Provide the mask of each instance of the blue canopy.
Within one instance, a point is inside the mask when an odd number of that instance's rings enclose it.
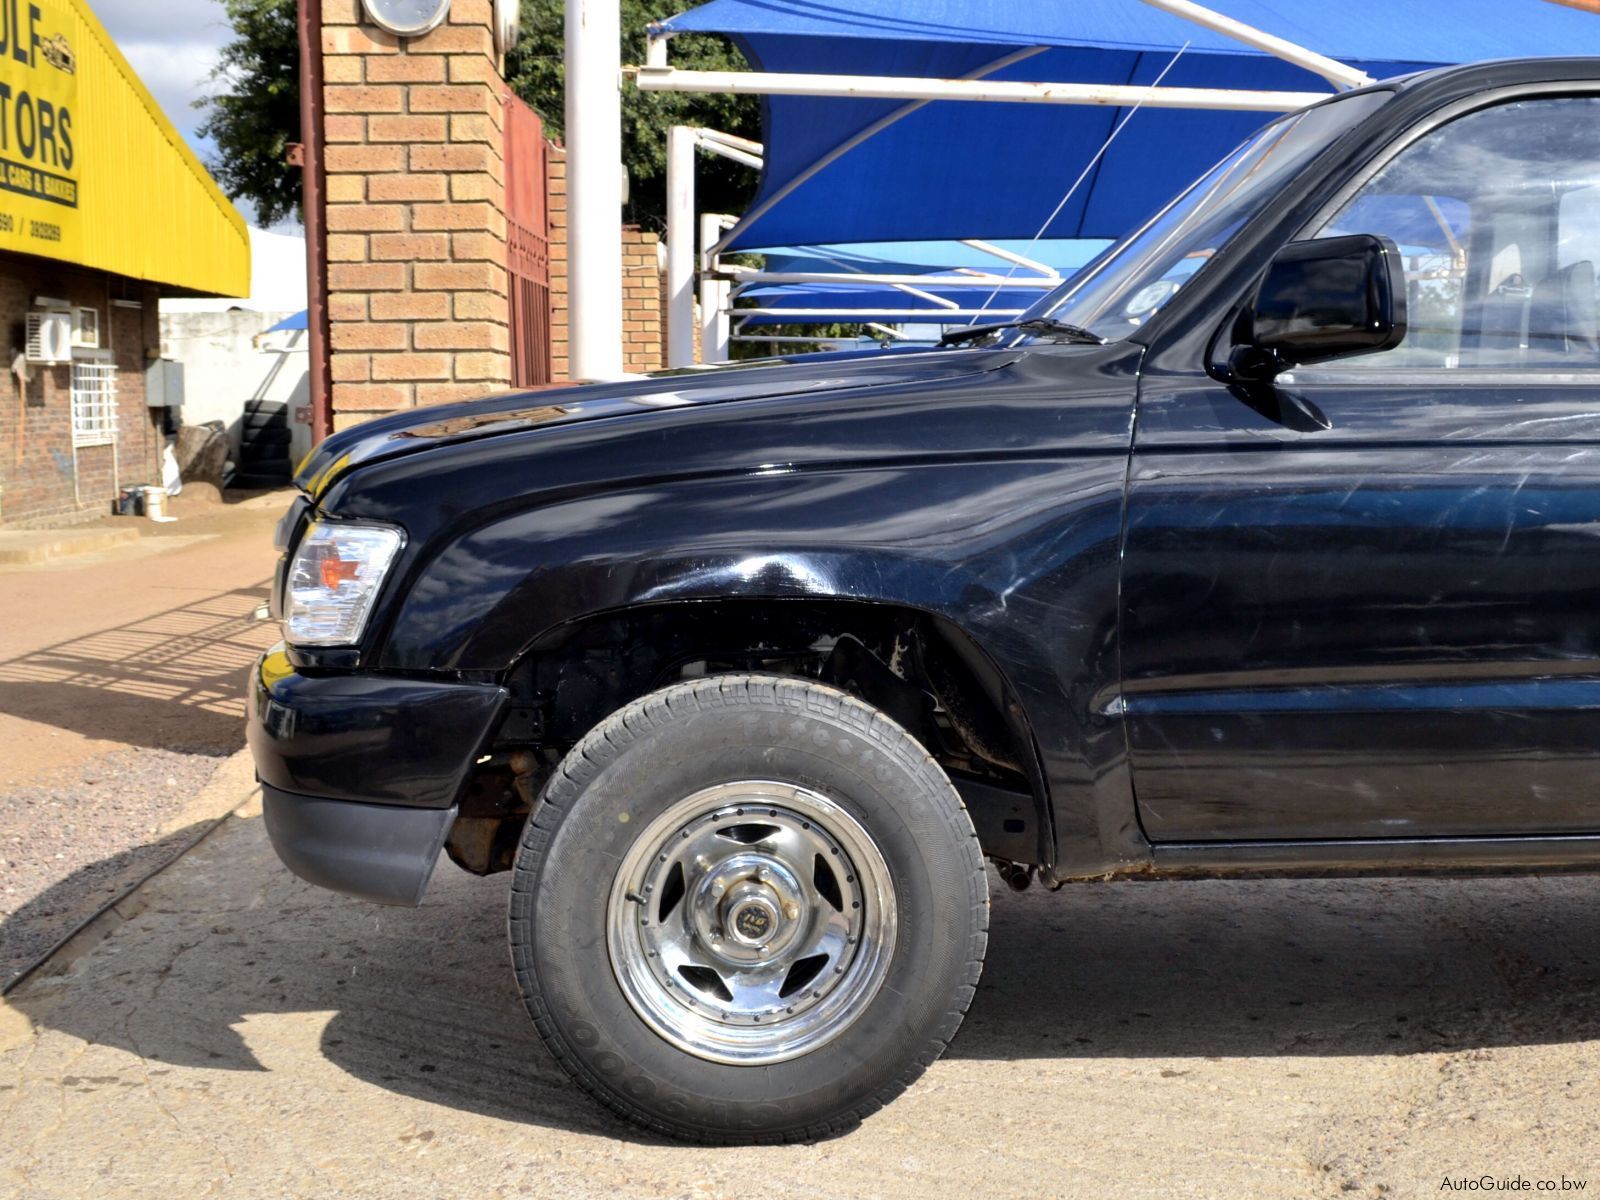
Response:
[[[306,331],[308,327],[308,310],[302,311],[285,318],[264,332],[269,333],[283,331]]]
[[[956,238],[1032,238],[1128,111],[1104,107],[771,96],[764,99],[766,161],[753,213],[852,136],[898,110],[906,114],[803,182],[733,234],[732,250],[804,243]],[[715,0],[661,23],[661,31],[726,33],[758,71],[825,73],[1122,84],[1175,86],[1333,92],[1323,78],[1135,0],[1058,0],[1024,5],[1009,0],[731,0]],[[1225,14],[1385,79],[1431,66],[1497,57],[1600,53],[1600,17],[1540,0],[1350,0],[1314,5],[1271,0],[1211,0]],[[1107,238],[1122,235],[1271,116],[1263,113],[1143,108],[1135,113],[1043,235],[1055,239]],[[1032,46],[1043,49],[1008,65],[993,66]]]
[[[990,252],[958,242],[934,241],[845,245],[831,244],[776,248],[763,251],[767,271],[793,273],[920,275],[944,279],[959,270],[1015,279],[1040,278],[1039,271],[1011,264]],[[752,284],[739,290],[739,303],[765,309],[800,309],[809,311],[803,319],[774,313],[741,318],[746,327],[788,323],[941,322],[936,305],[891,284],[839,282]],[[963,310],[1014,311],[1028,308],[1049,289],[994,285],[956,286],[927,281],[915,283],[916,290],[945,300]],[[992,244],[1000,251],[1018,255],[1053,269],[1065,279],[1107,245],[1104,240],[1052,241],[1001,240]],[[965,315],[946,319],[948,324],[965,325],[975,318]],[[909,319],[903,311],[914,308],[925,309],[925,316]]]
[[[741,293],[739,299],[762,309],[802,310],[804,316],[766,311],[741,318],[738,307],[731,314],[747,327],[786,324],[831,323],[946,324],[960,327],[986,319],[1000,321],[1030,307],[1046,293],[1040,290],[1003,287],[977,290],[957,290],[931,286],[925,292],[943,298],[958,306],[955,315],[944,316],[926,300],[879,284],[778,284],[753,287]],[[989,316],[980,318],[978,310]],[[921,310],[913,315],[908,310]]]
[[[765,248],[767,270],[790,272],[834,272],[849,271],[879,274],[915,274],[959,270],[1004,273],[1009,265],[1004,258],[982,248],[959,241],[939,240],[840,244],[834,243]],[[1028,259],[1066,275],[1082,266],[1109,243],[1105,240],[994,239],[987,243],[1002,252]]]

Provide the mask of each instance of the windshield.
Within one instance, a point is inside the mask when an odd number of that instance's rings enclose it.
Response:
[[[1084,328],[1109,341],[1126,338],[1158,312],[1249,218],[1318,153],[1390,97],[1387,90],[1356,95],[1284,117],[1257,132],[1139,230],[1116,243],[1028,311],[1024,319],[1049,318]]]

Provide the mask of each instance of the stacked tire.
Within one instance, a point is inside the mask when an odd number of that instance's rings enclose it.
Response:
[[[240,436],[240,453],[230,486],[240,488],[277,488],[290,483],[293,472],[288,404],[281,402],[253,400],[245,404]]]

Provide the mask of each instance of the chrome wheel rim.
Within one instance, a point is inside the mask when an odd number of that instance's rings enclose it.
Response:
[[[882,855],[861,825],[835,802],[809,788],[769,781],[740,781],[702,790],[672,804],[640,834],[618,868],[608,901],[607,949],[617,981],[630,1006],[657,1034],[681,1049],[710,1061],[750,1065],[779,1062],[809,1053],[836,1037],[861,1015],[883,982],[893,952],[897,922],[892,881]]]

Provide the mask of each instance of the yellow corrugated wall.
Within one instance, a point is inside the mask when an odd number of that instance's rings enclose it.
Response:
[[[161,110],[83,0],[0,0],[0,248],[46,256],[190,291],[225,296],[247,296],[251,288],[248,227]]]

